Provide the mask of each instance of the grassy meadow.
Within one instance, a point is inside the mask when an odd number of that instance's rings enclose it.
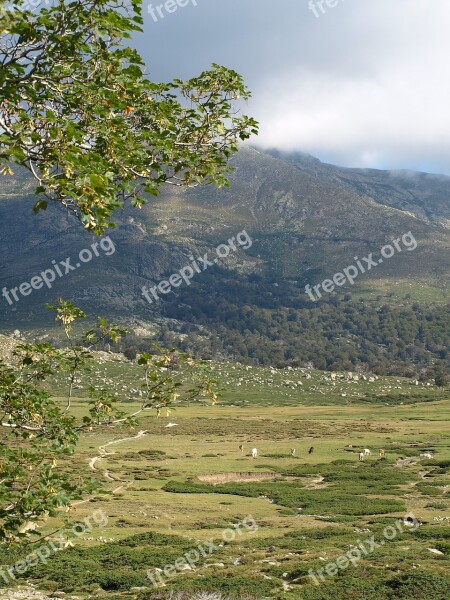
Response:
[[[84,434],[75,456],[68,457],[65,467],[74,477],[90,475],[104,484],[105,493],[96,493],[73,506],[69,519],[80,522],[99,509],[109,518],[106,527],[96,527],[76,539],[74,545],[23,575],[18,582],[37,585],[40,589],[83,597],[128,598],[155,600],[170,597],[170,591],[215,591],[232,598],[304,600],[347,599],[391,600],[395,598],[438,600],[450,599],[450,392],[404,379],[323,373],[301,369],[279,370],[222,363],[208,363],[204,369],[219,381],[223,394],[215,407],[201,402],[178,406],[170,415],[157,418],[153,412],[144,412],[137,428],[94,431]],[[119,398],[133,398],[123,404],[129,410],[138,407],[138,366],[131,363],[101,361],[90,375],[90,381],[79,380],[75,408],[81,416],[85,408],[84,391],[90,382],[114,387]],[[307,572],[319,570],[373,535],[380,544],[357,562],[316,584]],[[171,577],[164,577],[165,587],[154,587],[146,574],[165,567],[208,540],[215,540],[215,550]],[[383,530],[411,512],[421,522],[418,528],[404,527],[391,541],[384,538]],[[49,519],[41,530],[47,535],[64,526],[61,520]],[[257,526],[250,529],[238,525],[250,517]],[[372,452],[360,463],[358,455],[366,447]],[[62,382],[53,382],[55,395],[62,394]],[[12,563],[20,557],[10,555],[0,563]],[[258,458],[250,456],[253,446],[258,449]],[[430,452],[433,458],[420,458],[423,452]]]

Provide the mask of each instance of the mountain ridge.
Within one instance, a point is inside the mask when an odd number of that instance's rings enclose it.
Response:
[[[185,190],[164,190],[158,198],[152,200],[140,211],[129,207],[117,213],[119,228],[109,231],[118,252],[107,261],[93,261],[64,281],[67,291],[79,298],[88,297],[92,281],[107,283],[109,273],[116,287],[157,282],[163,275],[182,266],[188,255],[209,250],[222,241],[244,229],[254,237],[253,251],[245,254],[246,269],[273,278],[294,280],[330,276],[352,262],[355,256],[365,256],[411,230],[419,242],[419,248],[413,253],[395,257],[378,272],[367,273],[367,279],[393,278],[438,281],[447,282],[450,259],[450,231],[439,221],[442,210],[438,201],[439,214],[432,213],[435,203],[431,203],[431,217],[407,213],[399,207],[382,204],[374,198],[359,195],[341,183],[333,183],[332,177],[341,177],[342,169],[299,154],[278,157],[256,149],[243,147],[231,164],[236,170],[231,177],[231,188],[218,190],[210,186]],[[51,267],[52,260],[89,245],[95,239],[84,232],[78,223],[60,207],[50,206],[47,212],[34,215],[31,210],[35,200],[32,179],[20,173],[18,178],[6,177],[0,201],[0,251],[4,258],[0,276],[5,285],[12,287],[14,282]],[[126,301],[127,308],[142,304],[142,298]],[[239,269],[239,260],[229,260],[229,269]],[[112,303],[111,294],[106,293],[105,307]],[[312,174],[305,171],[305,165],[313,165]],[[361,170],[357,170],[355,187],[358,183]],[[448,189],[450,199],[450,178],[446,178]],[[446,209],[450,215],[450,203],[447,199]],[[378,172],[382,180],[386,172]],[[304,163],[299,166],[299,155]]]

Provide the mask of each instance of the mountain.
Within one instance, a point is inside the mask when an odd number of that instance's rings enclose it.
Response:
[[[79,223],[59,206],[49,206],[48,211],[33,215],[34,183],[25,172],[3,178],[0,199],[1,289],[12,290],[51,268],[56,280],[35,290],[24,284],[25,296],[16,289],[17,302],[11,293],[0,298],[0,326],[7,330],[17,327],[38,327],[49,320],[42,305],[63,295],[92,313],[110,314],[139,323],[158,323],[168,337],[168,330],[179,329],[177,334],[212,338],[224,327],[230,332],[226,307],[233,306],[236,311],[308,311],[307,316],[349,300],[349,291],[356,302],[367,302],[376,313],[385,304],[396,310],[414,311],[411,305],[417,300],[415,309],[437,311],[444,318],[443,304],[448,300],[450,253],[450,178],[425,174],[339,168],[300,153],[288,154],[245,147],[234,157],[230,188],[218,190],[210,186],[188,190],[170,187],[140,210],[128,207],[117,214],[118,226],[100,246],[92,247],[98,240],[82,230]],[[195,274],[189,286],[184,284],[150,304],[141,294],[144,285],[150,288],[206,254],[213,256],[215,247],[245,231],[253,242],[229,251],[228,257]],[[312,301],[305,292],[305,285],[316,285],[372,255],[372,268],[334,291]],[[208,352],[235,356],[236,341],[225,346],[223,341],[208,345]],[[380,248],[398,239],[392,258],[381,260]],[[262,334],[273,344],[286,344],[287,331],[277,341],[276,332]],[[188,333],[180,334],[183,324]],[[411,238],[418,243],[413,250]],[[235,330],[243,326],[242,318]]]
[[[393,171],[370,169],[345,168],[323,163],[315,158],[303,153],[282,153],[276,150],[268,151],[272,156],[292,164],[300,170],[314,175],[320,179],[344,188],[361,196],[369,198],[383,206],[395,208],[415,216],[421,220],[431,224],[441,225],[450,228],[450,204],[448,195],[450,180],[448,176],[410,171]]]

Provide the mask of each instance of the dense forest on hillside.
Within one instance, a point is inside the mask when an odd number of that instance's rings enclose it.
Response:
[[[381,302],[379,297],[354,299],[351,292],[330,295],[318,302],[311,302],[303,291],[287,282],[285,286],[269,285],[256,275],[237,278],[217,269],[190,287],[177,290],[177,295],[169,294],[163,302],[162,310],[166,320],[159,330],[158,341],[165,345],[178,344],[184,350],[208,358],[226,358],[252,364],[283,366],[291,365],[310,366],[318,369],[371,371],[380,374],[406,375],[412,377],[433,377],[435,372],[450,369],[450,352],[447,333],[450,327],[450,313],[448,305],[427,306],[409,301]],[[148,347],[148,340],[128,335],[122,347],[141,350]]]

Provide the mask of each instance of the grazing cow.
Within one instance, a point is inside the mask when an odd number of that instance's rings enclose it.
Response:
[[[371,451],[368,449],[366,447],[363,451],[363,452],[365,456],[369,456],[371,455]]]
[[[385,451],[384,449],[380,449],[379,452],[379,454],[380,458],[386,457],[385,456]]]
[[[420,458],[427,459],[433,459],[433,456],[431,452],[426,452],[421,454],[420,453]]]
[[[244,448],[243,444],[240,444],[239,446],[239,450],[241,451],[242,454],[244,452]]]
[[[294,456],[296,452],[296,449],[295,448],[291,448],[291,456]]]
[[[364,461],[365,457],[365,453],[364,452],[360,452],[359,455],[359,460],[360,462]]]
[[[257,458],[258,452],[256,448],[253,448],[251,452],[253,458]]]
[[[310,447],[308,451],[308,454],[312,454],[314,451],[314,447]]]

